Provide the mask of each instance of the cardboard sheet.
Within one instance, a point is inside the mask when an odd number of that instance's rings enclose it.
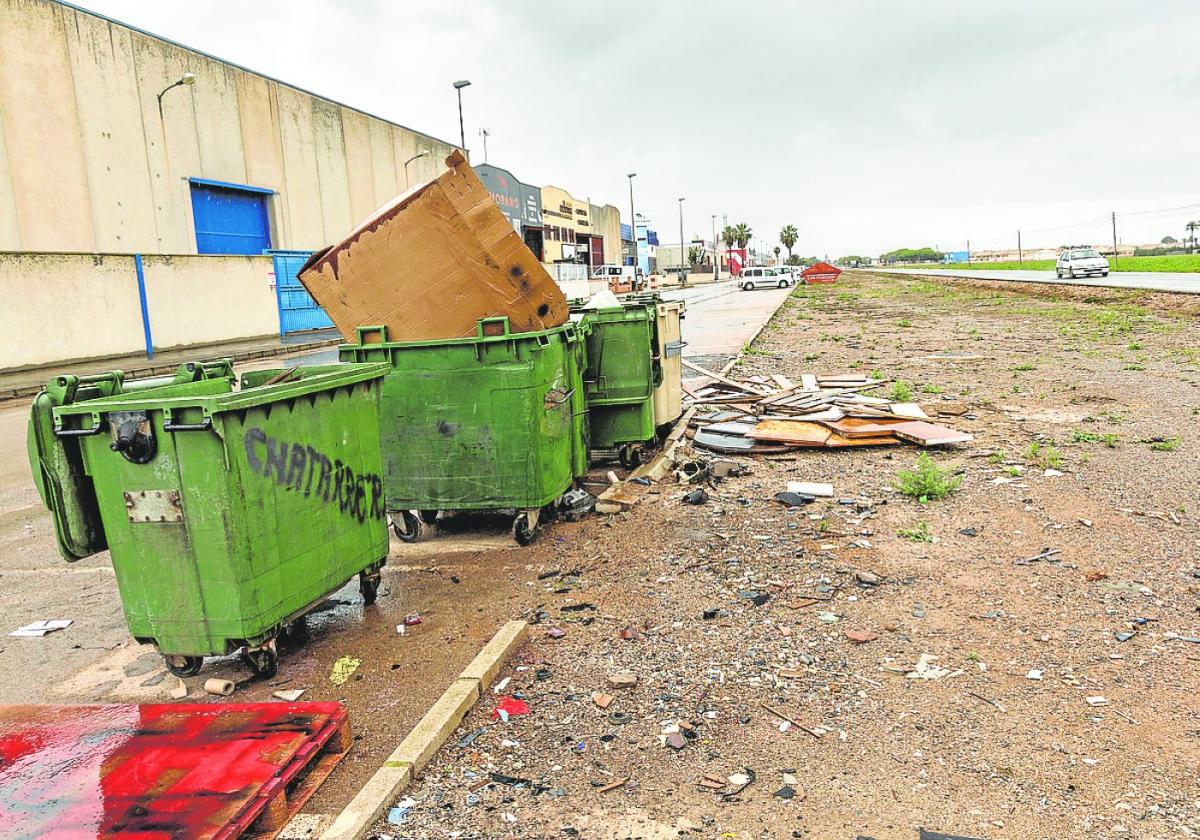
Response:
[[[410,341],[474,336],[479,318],[508,316],[513,333],[553,328],[568,321],[566,297],[505,218],[464,156],[456,150],[446,160],[449,170],[433,181],[417,186],[384,206],[341,242],[313,255],[301,270],[299,280],[327,313],[344,337],[354,340],[356,327],[384,325],[391,341]]]
[[[782,443],[795,446],[823,447],[830,436],[830,430],[818,423],[787,420],[764,420],[756,425],[748,435],[756,440]]]

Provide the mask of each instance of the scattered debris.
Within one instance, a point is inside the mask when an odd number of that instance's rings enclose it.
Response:
[[[1045,560],[1052,560],[1062,553],[1060,549],[1044,548],[1041,552],[1035,555],[1014,561],[1014,565],[1024,565]]]
[[[499,719],[504,722],[508,721],[510,717],[528,715],[532,712],[526,701],[510,696],[506,696],[501,699],[494,708],[492,714],[493,719]]]
[[[204,691],[210,694],[218,696],[231,696],[234,692],[236,687],[234,682],[228,679],[216,678],[209,678],[204,682],[203,687]]]
[[[177,678],[177,684],[173,687],[169,693],[169,695],[172,699],[179,700],[185,698],[189,693],[189,689],[182,679]]]
[[[23,626],[7,634],[13,637],[43,637],[48,634],[69,627],[74,621],[69,619],[55,619],[51,620],[39,620]]]
[[[845,637],[854,644],[865,644],[874,641],[878,638],[877,634],[866,631],[847,629],[844,632]]]
[[[347,656],[342,656],[335,661],[331,671],[330,680],[335,686],[339,686],[345,683],[355,672],[361,664],[361,659]]]
[[[692,505],[701,505],[707,503],[709,497],[706,491],[701,487],[691,491],[683,497],[683,502]]]
[[[636,686],[639,680],[638,675],[627,671],[615,673],[609,676],[607,681],[610,688],[619,689],[632,688]]]
[[[773,499],[789,507],[798,507],[815,502],[815,496],[788,491],[777,493]]]
[[[787,492],[814,497],[832,497],[834,494],[832,484],[816,482],[788,482],[787,487]]]
[[[288,702],[296,702],[306,691],[306,689],[292,689],[288,690],[281,690],[273,692],[273,697]]]

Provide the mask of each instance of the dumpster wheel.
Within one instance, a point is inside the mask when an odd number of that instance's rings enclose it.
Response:
[[[539,516],[540,510],[535,509],[531,511],[524,511],[515,518],[513,526],[513,536],[518,545],[527,546],[533,543],[539,531]]]
[[[369,606],[375,603],[380,585],[381,581],[381,574],[377,571],[373,573],[360,572],[359,587],[365,605]]]
[[[163,655],[165,666],[170,673],[181,678],[196,676],[201,669],[203,662],[203,656],[169,655]]]
[[[277,654],[273,645],[246,650],[241,653],[240,658],[253,672],[257,677],[270,679],[277,673]]]
[[[618,455],[618,460],[622,467],[629,469],[633,469],[641,465],[642,461],[643,449],[641,445],[637,444],[626,444],[620,448]]]
[[[420,520],[412,511],[404,510],[391,515],[392,529],[398,539],[407,543],[415,542],[418,538],[420,533]]]

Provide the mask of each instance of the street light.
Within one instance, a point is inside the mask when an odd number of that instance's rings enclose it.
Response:
[[[484,161],[485,166],[488,162],[487,143],[487,139],[490,133],[489,129],[481,127],[478,132],[482,138],[483,145]]]
[[[462,150],[465,152],[465,132],[463,124],[462,103],[462,89],[472,84],[469,80],[459,80],[452,83],[457,92],[460,127],[460,142]]]
[[[163,115],[162,106],[162,100],[164,95],[170,90],[179,86],[191,86],[195,84],[196,79],[195,75],[190,72],[184,72],[179,79],[169,85],[157,94],[158,106],[161,120]]]
[[[634,205],[632,180],[638,173],[629,173],[627,176],[629,182],[631,221],[632,257],[634,270],[633,274],[636,282],[636,280],[640,264],[638,257],[638,241],[636,229],[636,217],[634,211]]]
[[[682,207],[686,197],[680,197],[678,200],[680,224],[680,231],[681,265],[680,278],[681,286],[686,286],[687,270],[683,230],[683,218]]]
[[[718,282],[719,278],[718,261],[719,261],[717,245],[716,228],[715,226],[716,214],[712,214],[712,223],[713,245],[714,250],[713,257],[713,282]]]
[[[430,156],[431,152],[427,149],[425,149],[407,159],[404,164],[404,168],[406,179],[406,190],[410,185],[410,181],[408,171],[409,164],[420,158]]]

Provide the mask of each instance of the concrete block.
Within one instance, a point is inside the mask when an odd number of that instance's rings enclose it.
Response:
[[[510,621],[503,626],[459,676],[463,679],[474,679],[478,681],[481,692],[485,691],[492,685],[502,665],[525,639],[528,625],[523,621]]]
[[[394,765],[390,760],[374,774],[333,822],[321,835],[321,840],[358,840],[366,834],[374,823],[383,817],[387,809],[412,781],[413,772],[410,764]]]
[[[388,762],[412,764],[414,772],[419,773],[456,728],[470,708],[481,695],[478,680],[461,678],[456,680],[422,718],[392,754]]]

